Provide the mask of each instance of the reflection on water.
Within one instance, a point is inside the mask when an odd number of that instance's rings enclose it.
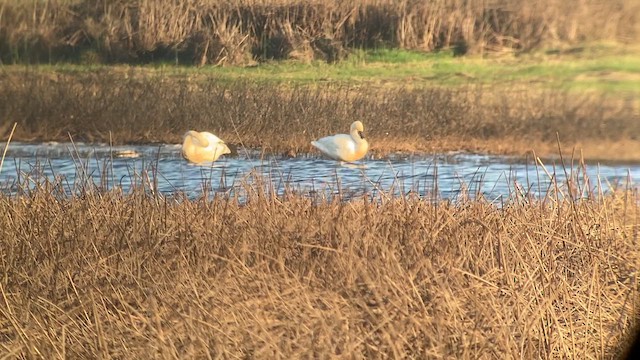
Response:
[[[313,156],[290,158],[272,156],[260,157],[260,153],[242,150],[236,155],[224,157],[214,164],[200,165],[189,164],[180,156],[180,145],[118,146],[59,143],[29,144],[11,143],[0,176],[0,189],[11,194],[27,186],[31,187],[46,180],[57,184],[69,194],[80,186],[87,186],[81,179],[90,179],[92,183],[103,188],[121,187],[125,192],[142,184],[166,194],[182,192],[191,197],[199,196],[206,190],[217,192],[238,192],[257,180],[268,181],[268,187],[280,192],[286,188],[303,193],[341,194],[348,197],[365,193],[404,194],[411,192],[435,198],[455,199],[459,194],[482,195],[491,200],[497,201],[516,192],[537,195],[547,193],[551,177],[557,177],[558,182],[563,183],[566,177],[565,170],[557,163],[546,164],[546,171],[523,158],[455,153],[416,157],[396,155],[383,159],[369,159],[354,165],[338,163]],[[606,191],[614,184],[626,184],[640,175],[640,164],[627,165],[590,165],[586,170],[590,183],[589,189],[597,192]],[[578,181],[586,181],[581,167],[566,169],[569,176],[572,171],[579,174]]]

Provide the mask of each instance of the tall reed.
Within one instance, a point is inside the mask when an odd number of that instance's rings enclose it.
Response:
[[[394,47],[427,51],[453,46],[459,53],[512,50],[525,51],[545,45],[566,44],[592,40],[638,41],[640,4],[633,0],[577,0],[569,1],[543,0],[532,2],[513,0],[469,1],[465,0],[403,1],[381,0],[340,1],[334,0],[299,2],[290,0],[216,1],[210,0],[164,1],[157,0],[35,1],[1,0],[0,5],[0,60],[7,63],[70,60],[90,63],[168,61],[186,64],[245,64],[255,59],[284,58],[340,60],[349,48]]]

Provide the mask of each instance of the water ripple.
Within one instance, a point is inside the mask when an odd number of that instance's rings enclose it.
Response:
[[[270,187],[279,192],[289,189],[304,193],[341,194],[345,196],[356,196],[367,193],[380,193],[398,195],[414,192],[424,196],[436,194],[439,199],[454,199],[462,194],[479,195],[492,199],[507,197],[516,192],[538,195],[545,194],[549,190],[550,178],[543,168],[526,162],[524,158],[459,153],[439,154],[430,156],[392,155],[385,159],[369,158],[359,164],[343,164],[312,156],[289,158],[271,156],[260,158],[260,152],[242,150],[236,155],[224,157],[214,164],[198,165],[189,164],[182,159],[179,145],[115,146],[75,143],[52,143],[34,144],[12,143],[8,151],[0,178],[0,185],[5,193],[12,193],[25,186],[25,182],[30,186],[46,181],[53,182],[70,191],[88,179],[94,185],[110,188],[117,186],[128,192],[133,187],[146,182],[152,187],[165,194],[182,192],[191,197],[199,196],[205,191],[221,192],[238,191],[257,178],[270,182]],[[584,189],[596,192],[609,190],[613,185],[622,183],[627,185],[640,174],[640,164],[610,165],[588,166],[586,170],[579,166],[572,169],[576,181],[590,181]],[[565,171],[556,164],[547,164],[547,171],[561,183],[565,183]]]

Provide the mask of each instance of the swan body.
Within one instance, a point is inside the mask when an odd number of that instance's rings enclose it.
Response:
[[[310,143],[323,153],[323,154],[332,159],[344,162],[353,162],[363,158],[366,154],[369,148],[369,145],[364,135],[364,127],[361,121],[354,121],[351,125],[349,134],[340,134],[324,137]]]
[[[188,131],[184,135],[182,147],[182,156],[188,161],[194,163],[215,162],[221,155],[228,154],[231,152],[227,145],[219,138],[215,135],[208,132]]]

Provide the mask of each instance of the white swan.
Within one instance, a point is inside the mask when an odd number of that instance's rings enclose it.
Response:
[[[182,149],[182,156],[188,161],[193,163],[214,162],[223,154],[228,154],[231,152],[227,145],[219,138],[213,134],[206,132],[188,131],[184,134]]]
[[[335,160],[346,162],[354,162],[364,157],[369,149],[369,145],[364,135],[364,127],[361,121],[356,121],[351,124],[350,130],[350,134],[340,134],[324,137],[310,143],[325,155]]]

